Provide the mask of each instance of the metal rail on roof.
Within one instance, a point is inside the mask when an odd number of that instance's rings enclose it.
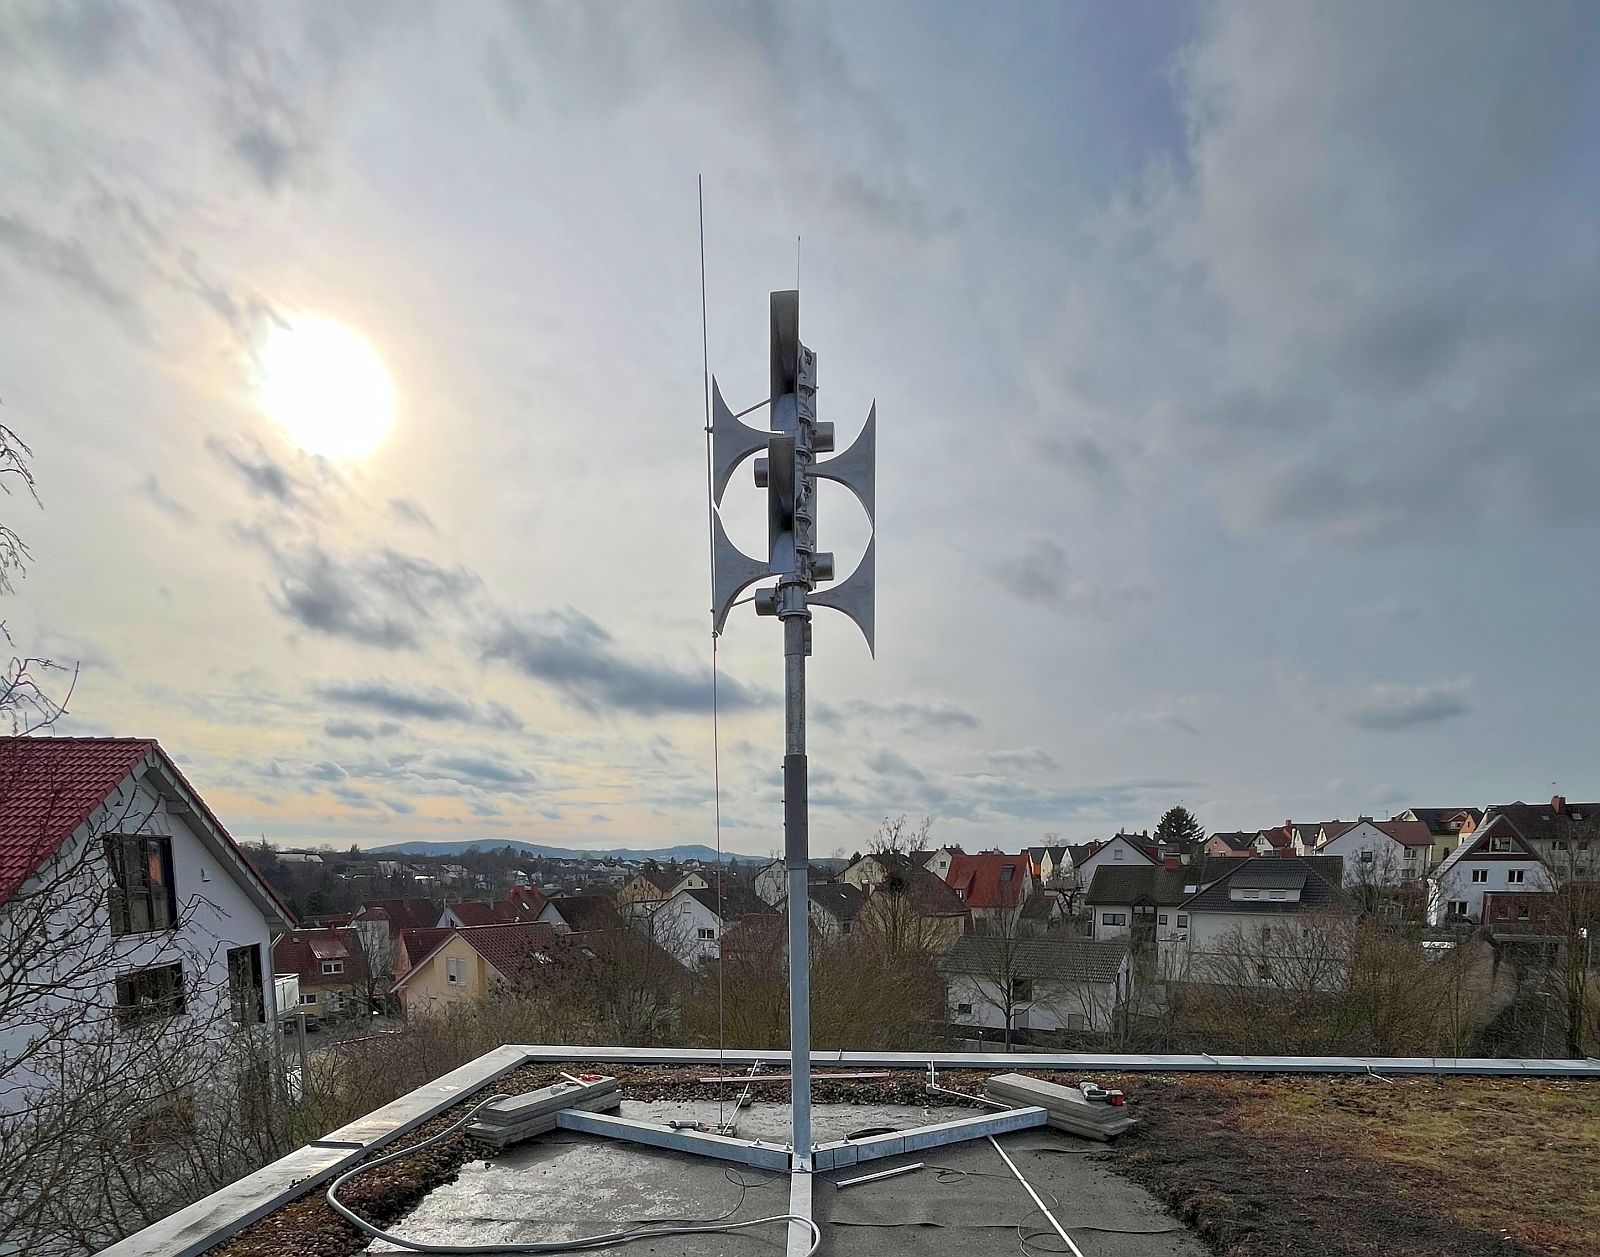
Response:
[[[978,1069],[1145,1073],[1222,1072],[1280,1074],[1349,1074],[1503,1076],[1600,1078],[1600,1059],[1229,1055],[1200,1053],[1168,1054],[1005,1052],[881,1052],[828,1050],[811,1052],[812,1065],[926,1070],[931,1062],[937,1069]],[[610,1064],[697,1065],[717,1063],[718,1051],[702,1049],[588,1047],[573,1045],[517,1045],[529,1062],[581,1061]],[[719,1058],[731,1064],[748,1064],[785,1055],[779,1050],[727,1048]]]

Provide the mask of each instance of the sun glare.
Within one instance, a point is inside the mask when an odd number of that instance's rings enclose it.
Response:
[[[296,315],[284,325],[274,325],[260,351],[257,398],[262,411],[281,426],[292,440],[307,452],[333,459],[357,459],[371,454],[387,436],[394,422],[394,390],[381,358],[360,334],[337,322],[317,316]]]

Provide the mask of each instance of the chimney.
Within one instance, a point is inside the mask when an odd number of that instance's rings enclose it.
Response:
[[[1552,810],[1558,813],[1562,813],[1565,809],[1566,805],[1566,800],[1564,796],[1556,795],[1552,797],[1551,804]]]

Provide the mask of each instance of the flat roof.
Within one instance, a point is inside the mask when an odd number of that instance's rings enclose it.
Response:
[[[788,1176],[558,1130],[519,1145],[491,1160],[468,1162],[454,1181],[434,1188],[391,1232],[404,1238],[434,1244],[488,1244],[564,1240],[654,1220],[746,1220],[787,1212]],[[875,1257],[891,1254],[967,1257],[974,1254],[1017,1253],[1023,1236],[1036,1235],[1034,1252],[1063,1249],[1044,1216],[986,1139],[888,1158],[814,1175],[813,1217],[824,1230],[819,1257]],[[1046,1128],[1001,1135],[1000,1143],[1066,1228],[1093,1257],[1203,1257],[1207,1249],[1145,1191],[1104,1165],[1105,1146]],[[818,1142],[881,1126],[906,1129],[973,1114],[970,1108],[824,1103],[813,1108]],[[784,1251],[786,1227],[774,1224],[730,1233],[670,1237],[631,1244],[618,1251],[711,1257],[746,1253],[763,1256]],[[785,1104],[756,1104],[740,1113],[740,1137],[784,1139],[790,1111]],[[624,1102],[623,1116],[656,1121],[677,1117],[715,1120],[715,1102]],[[838,1181],[920,1163],[923,1169],[844,1189]],[[372,1253],[406,1251],[375,1240]]]

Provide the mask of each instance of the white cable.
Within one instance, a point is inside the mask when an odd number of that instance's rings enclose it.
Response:
[[[554,1242],[532,1242],[516,1244],[438,1244],[407,1239],[385,1231],[356,1214],[337,1198],[337,1190],[354,1177],[400,1158],[417,1153],[450,1137],[473,1119],[481,1108],[496,1100],[509,1098],[498,1094],[483,1099],[452,1125],[419,1143],[368,1161],[336,1177],[327,1189],[326,1199],[335,1212],[365,1234],[409,1251],[430,1254],[528,1254],[572,1252],[610,1247],[637,1241],[684,1234],[723,1233],[773,1223],[799,1223],[810,1231],[812,1239],[805,1257],[813,1257],[821,1243],[821,1231],[810,1219],[787,1213],[742,1221],[687,1225],[653,1225],[645,1223],[618,1231]]]
[[[1084,1255],[1032,1186],[1024,1177],[1008,1155],[992,1135],[987,1139],[999,1154],[1012,1173],[1023,1186],[1059,1236],[1067,1245],[1074,1257],[1084,1257]]]

